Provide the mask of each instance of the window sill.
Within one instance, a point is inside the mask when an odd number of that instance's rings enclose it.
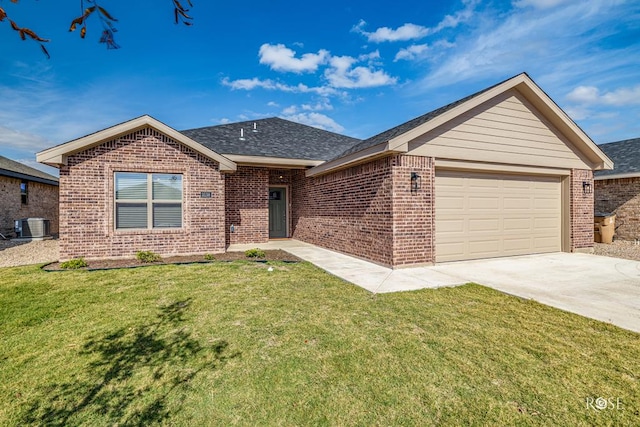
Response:
[[[182,234],[187,230],[183,227],[179,228],[166,228],[144,229],[118,229],[114,230],[116,235],[133,235],[156,234]]]

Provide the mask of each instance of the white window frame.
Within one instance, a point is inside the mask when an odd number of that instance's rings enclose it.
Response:
[[[180,173],[150,172],[118,171],[113,174],[114,183],[113,187],[114,189],[113,193],[114,209],[113,213],[114,217],[113,226],[116,231],[121,232],[147,230],[178,230],[183,228],[184,224],[184,175]],[[118,174],[142,174],[146,175],[147,181],[147,199],[117,199],[117,188],[116,183]],[[128,227],[118,228],[118,223],[117,210],[119,204],[146,204],[147,212],[147,228],[130,228]],[[153,175],[176,175],[181,177],[181,200],[169,199],[153,199]],[[181,212],[181,217],[180,226],[170,227],[153,227],[153,212],[154,204],[180,204]]]

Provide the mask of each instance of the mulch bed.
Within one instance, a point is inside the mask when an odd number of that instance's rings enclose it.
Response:
[[[136,259],[115,259],[93,260],[86,260],[88,266],[79,270],[98,270],[124,268],[131,268],[158,265],[177,264],[205,263],[226,262],[236,261],[240,260],[265,263],[270,261],[293,262],[300,262],[300,259],[285,251],[281,250],[265,250],[265,258],[250,258],[246,256],[244,252],[228,252],[214,255],[215,260],[205,260],[203,255],[177,256],[163,258],[161,262],[147,263],[143,263]],[[55,262],[41,267],[46,271],[69,271],[66,269],[62,269],[59,262]]]

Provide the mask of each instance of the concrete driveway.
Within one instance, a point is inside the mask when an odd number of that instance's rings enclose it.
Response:
[[[554,253],[547,254],[439,264],[428,268],[439,273],[484,285],[512,295],[534,300],[550,306],[613,324],[640,333],[640,262],[586,254]]]

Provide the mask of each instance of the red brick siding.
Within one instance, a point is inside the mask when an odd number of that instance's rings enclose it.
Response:
[[[613,212],[616,214],[615,225],[615,238],[622,240],[633,240],[640,239],[640,178],[637,177],[633,178],[611,179],[595,181],[595,212]]]
[[[219,253],[225,250],[224,177],[219,171],[218,164],[154,130],[147,128],[105,143],[68,157],[68,164],[60,168],[60,256],[62,260],[83,256],[87,258],[129,257],[141,250],[150,250],[163,255],[205,253]],[[183,175],[183,227],[179,229],[130,231],[114,229],[114,175],[116,171],[131,172],[179,173]],[[212,198],[201,198],[201,192],[211,192]]]
[[[293,237],[314,244],[375,261],[382,264],[395,266],[428,263],[434,261],[433,238],[434,207],[432,202],[434,177],[433,159],[414,156],[390,156],[315,178],[304,178],[302,171],[293,171]],[[411,191],[410,183],[411,171],[421,175],[421,189],[416,192]]]
[[[354,255],[388,265],[393,264],[393,214],[392,210],[393,182],[392,168],[394,157],[387,157],[320,176],[295,180],[293,188],[293,237],[300,240],[338,251]]]
[[[14,220],[23,218],[34,217],[48,219],[50,222],[50,233],[57,234],[59,229],[58,200],[59,196],[58,186],[29,181],[28,184],[28,203],[24,206],[21,201],[21,193],[20,186],[22,179],[0,176],[0,233],[13,236]]]
[[[570,180],[570,220],[571,250],[572,252],[578,249],[586,249],[593,248],[594,242],[594,237],[593,233],[594,227],[593,223],[594,207],[594,196],[593,192],[585,194],[583,190],[583,182],[587,182],[593,187],[593,173],[589,170],[584,170],[572,169]]]
[[[227,244],[248,243],[260,243],[267,242],[269,229],[268,218],[268,192],[269,170],[264,168],[248,167],[238,167],[236,172],[226,176],[225,194],[226,240]],[[232,234],[230,230],[233,224],[234,230]]]
[[[430,263],[435,262],[434,240],[435,222],[434,188],[435,180],[435,170],[432,158],[415,156],[397,156],[396,164],[393,168],[393,234],[394,238],[393,261],[393,266]],[[421,184],[420,189],[416,191],[411,190],[411,172],[416,172],[420,176]]]

